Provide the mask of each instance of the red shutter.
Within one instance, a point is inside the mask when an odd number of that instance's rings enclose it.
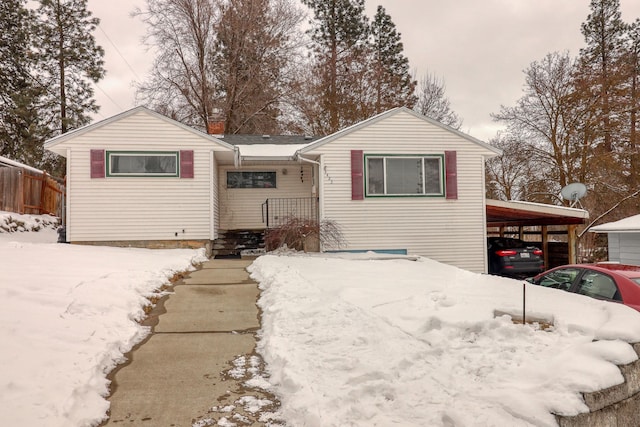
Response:
[[[180,150],[180,178],[194,178],[194,150]]]
[[[445,151],[445,173],[446,179],[445,183],[446,189],[446,199],[458,199],[457,172],[457,151]]]
[[[105,178],[105,150],[96,149],[92,149],[90,152],[90,174],[91,178]]]
[[[363,170],[364,166],[363,159],[363,150],[351,150],[351,170],[352,192],[352,200],[364,200],[364,175]]]

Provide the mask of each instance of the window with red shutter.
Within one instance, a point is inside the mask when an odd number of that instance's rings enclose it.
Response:
[[[458,199],[457,172],[457,151],[445,151],[445,171],[446,199]]]
[[[90,174],[91,178],[105,178],[105,150],[96,149],[92,149],[90,152]]]
[[[180,178],[194,178],[194,150],[180,150]]]
[[[351,172],[352,194],[352,200],[364,200],[364,170],[363,150],[351,150]]]

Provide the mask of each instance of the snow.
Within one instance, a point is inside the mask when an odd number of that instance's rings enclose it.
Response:
[[[249,268],[262,290],[259,305],[263,311],[261,336],[258,347],[267,365],[271,387],[281,401],[281,416],[291,425],[319,426],[368,425],[438,426],[556,426],[554,414],[573,416],[588,410],[579,392],[597,391],[624,381],[617,364],[627,364],[638,358],[630,343],[640,342],[640,313],[625,306],[536,286],[519,281],[473,273],[423,258],[404,259],[373,255],[324,255],[312,256],[262,256]],[[527,316],[545,320],[554,325],[547,330],[536,324],[515,325],[511,316],[521,318],[523,285],[527,294]]]
[[[242,156],[251,157],[291,157],[299,150],[310,144],[246,144],[244,145],[237,145]]]
[[[602,232],[631,232],[636,233],[640,232],[640,215],[634,215],[620,220],[599,225],[591,228],[589,231],[601,233]]]
[[[44,172],[40,170],[19,162],[13,160],[3,156],[0,156],[0,166],[5,165],[21,168],[34,172],[42,174]]]
[[[238,356],[227,375],[247,379],[247,384],[273,392],[282,403],[274,414],[274,401],[248,396],[237,402],[248,414],[254,411],[266,420],[274,417],[294,426],[360,426],[383,425],[422,426],[556,426],[553,414],[572,415],[588,411],[580,393],[602,389],[623,382],[618,366],[638,359],[630,343],[640,342],[640,313],[627,307],[512,280],[468,272],[424,258],[370,254],[335,254],[311,255],[288,253],[260,256],[249,269],[262,290],[259,302],[263,315],[256,356]],[[205,261],[201,250],[152,250],[56,244],[56,218],[0,213],[0,316],[2,347],[0,354],[0,426],[95,426],[107,415],[108,372],[124,360],[124,355],[150,331],[139,324],[148,296],[156,295],[174,273],[191,269],[193,263]],[[218,420],[202,420],[202,425],[243,425],[243,419],[229,406]],[[527,296],[527,317],[553,325],[513,324],[521,315],[523,285]],[[267,376],[260,377],[262,358],[266,364]]]
[[[149,330],[136,322],[144,316],[143,306],[149,304],[147,297],[157,295],[160,288],[177,272],[193,269],[193,263],[205,261],[204,252],[192,250],[153,250],[56,244],[57,234],[53,217],[24,215],[0,212],[0,262],[3,268],[0,283],[0,316],[2,348],[0,354],[0,426],[76,426],[95,425],[106,416],[108,387],[107,373],[124,360],[123,355],[148,334]]]

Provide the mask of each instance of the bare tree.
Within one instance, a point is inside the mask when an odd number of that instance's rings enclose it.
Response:
[[[486,160],[485,166],[487,194],[488,198],[499,200],[531,200],[530,196],[541,200],[538,196],[546,195],[550,190],[543,179],[535,178],[544,176],[544,171],[536,170],[536,166],[532,159],[529,149],[518,136],[511,134],[499,134],[489,142],[503,151],[503,155]]]
[[[282,103],[291,91],[294,80],[293,70],[297,62],[300,48],[300,37],[297,29],[304,16],[301,10],[297,8],[288,0],[231,0],[222,7],[222,14],[218,29],[218,40],[217,49],[220,53],[219,73],[222,91],[224,95],[225,127],[229,133],[273,133],[279,131],[278,126]]]
[[[205,128],[213,117],[216,107],[220,105],[220,93],[216,90],[219,85],[215,72],[216,60],[219,55],[213,48],[216,40],[215,29],[220,17],[218,5],[208,0],[147,0],[147,8],[143,12],[139,9],[134,12],[148,27],[144,42],[157,52],[151,71],[151,76],[147,81],[139,85],[137,95],[140,100],[170,117],[195,127]]]
[[[291,71],[301,37],[297,37],[297,27],[304,16],[291,0],[147,0],[147,9],[135,12],[148,26],[145,42],[157,52],[149,80],[138,86],[138,98],[171,117],[197,128],[205,128],[212,122],[224,121],[228,133],[260,133],[273,131],[279,115],[279,104],[290,89]]]
[[[534,160],[548,171],[547,179],[554,181],[557,190],[575,180],[584,181],[589,173],[590,161],[593,157],[593,153],[588,144],[590,138],[585,138],[585,134],[588,130],[588,108],[583,107],[589,102],[579,96],[574,78],[574,63],[567,53],[548,54],[542,61],[534,61],[526,71],[524,94],[517,102],[515,107],[501,107],[501,112],[492,116],[497,120],[507,124],[507,132],[513,135],[519,135]]]
[[[462,120],[451,108],[450,102],[445,93],[446,88],[444,80],[438,78],[430,73],[426,73],[420,80],[418,84],[417,95],[417,101],[414,110],[420,113],[455,129],[460,129],[462,125]]]

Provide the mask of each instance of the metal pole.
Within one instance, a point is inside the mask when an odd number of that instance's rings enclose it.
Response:
[[[525,325],[526,321],[525,310],[526,312],[526,281],[523,281],[523,297],[522,316],[522,324]]]

